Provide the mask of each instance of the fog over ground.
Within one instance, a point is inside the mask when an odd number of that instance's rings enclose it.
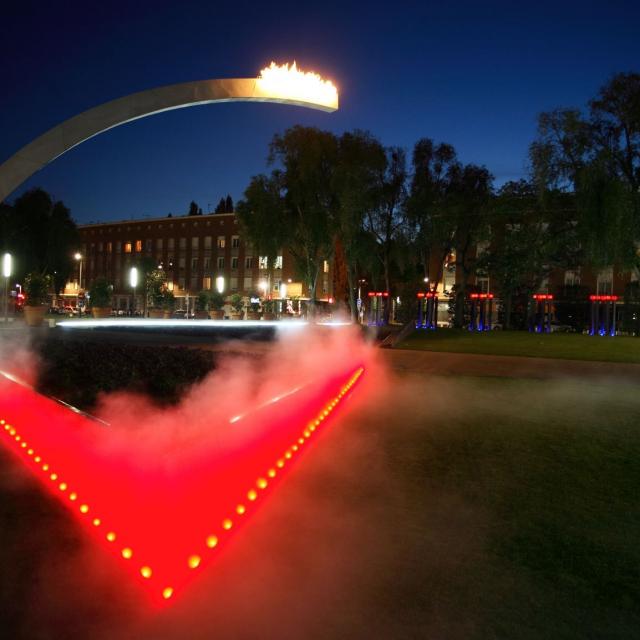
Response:
[[[640,412],[640,397],[629,387],[610,381],[588,382],[570,379],[548,383],[396,375],[385,370],[380,357],[349,334],[336,333],[330,338],[311,339],[304,349],[278,344],[267,368],[254,371],[228,363],[188,396],[198,411],[181,406],[197,429],[204,429],[205,420],[195,420],[216,387],[238,376],[237,398],[263,398],[274,392],[277,373],[288,372],[287,384],[357,356],[367,359],[367,374],[336,420],[296,463],[295,468],[212,566],[165,610],[153,609],[115,561],[95,548],[56,502],[43,496],[34,481],[0,449],[0,493],[5,497],[0,515],[0,601],[16,637],[39,639],[158,639],[435,638],[509,637],[499,629],[505,611],[516,609],[523,620],[520,637],[539,637],[529,623],[553,612],[554,602],[547,602],[536,573],[518,571],[501,556],[496,560],[495,530],[508,529],[519,494],[564,490],[557,480],[569,474],[582,441],[594,442],[605,460],[617,460],[626,444],[617,437],[632,434]],[[102,401],[101,415],[113,418],[125,404],[120,396]],[[615,632],[617,610],[593,612]],[[525,465],[542,454],[539,473],[530,475]],[[241,384],[242,378],[266,381],[263,389]],[[506,490],[503,483],[505,473],[516,479]],[[521,440],[518,435],[530,429],[532,440]],[[638,476],[637,466],[629,469],[630,479]],[[590,616],[572,602],[582,619]],[[606,501],[606,486],[598,500]],[[640,452],[637,436],[631,443]]]

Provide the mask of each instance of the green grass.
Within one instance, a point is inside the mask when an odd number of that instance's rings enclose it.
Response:
[[[445,637],[492,638],[637,638],[640,627],[640,427],[640,399],[634,387],[574,382],[551,383],[538,381],[459,378],[422,380],[413,391],[401,395],[393,407],[394,429],[385,428],[381,446],[398,483],[415,512],[404,520],[420,533],[399,536],[414,558],[411,578],[397,575],[388,593],[402,593],[424,611],[412,613],[423,622],[427,638],[438,634],[427,612],[435,595]]]
[[[440,329],[436,331],[415,331],[399,344],[396,348],[448,352],[551,358],[614,362],[640,363],[640,338],[618,336],[614,338],[565,333],[538,334],[521,331],[496,331],[481,333],[450,329]]]

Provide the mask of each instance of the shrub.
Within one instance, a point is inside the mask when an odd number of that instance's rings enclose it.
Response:
[[[231,296],[230,303],[235,312],[241,312],[244,306],[244,302],[242,296],[236,293]]]
[[[110,307],[112,302],[112,292],[113,288],[106,278],[96,278],[93,282],[89,290],[89,296],[91,307]]]
[[[196,311],[201,312],[206,311],[209,303],[209,296],[208,292],[203,290],[199,292],[196,298]]]
[[[217,291],[215,291],[210,294],[209,299],[209,305],[211,310],[219,311],[223,309],[225,303],[225,299],[223,295]]]

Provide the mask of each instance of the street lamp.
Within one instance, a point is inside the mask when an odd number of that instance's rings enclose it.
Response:
[[[138,282],[138,271],[136,267],[132,267],[130,271],[130,284],[133,290],[132,309],[132,316],[135,310],[135,303],[136,289]]]
[[[79,262],[79,271],[78,288],[76,300],[76,305],[78,313],[78,317],[80,315],[79,297],[82,286],[82,276],[83,256],[79,251],[74,254],[74,259]]]
[[[5,323],[8,323],[8,281],[12,271],[12,256],[8,253],[3,254],[2,266],[2,270],[5,281],[4,313],[4,319]]]

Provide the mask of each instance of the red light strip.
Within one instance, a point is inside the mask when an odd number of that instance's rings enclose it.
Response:
[[[108,519],[94,507],[92,501],[82,496],[81,492],[63,472],[53,467],[33,445],[27,441],[14,425],[2,418],[0,422],[0,432],[6,436],[11,447],[27,466],[50,486],[54,491],[89,527],[94,529],[115,553],[129,565],[134,564],[136,573],[150,589],[154,599],[166,601],[173,598],[176,584],[163,578],[160,583],[152,562],[136,549],[114,526],[108,524]],[[235,508],[220,519],[219,524],[210,528],[199,544],[194,544],[191,553],[186,554],[186,565],[190,572],[200,568],[203,561],[229,537],[229,533],[260,500],[275,479],[296,456],[358,382],[364,372],[364,367],[358,367],[340,387],[336,394],[309,421],[298,435],[273,462],[258,475],[254,483],[248,486],[235,502]]]
[[[554,296],[551,294],[534,294],[533,297],[534,300],[553,300]]]
[[[490,293],[471,293],[470,296],[471,299],[492,299],[494,298],[494,294]]]
[[[618,296],[616,295],[590,295],[589,297],[590,301],[605,301],[609,302],[610,301],[614,302],[618,300]]]

